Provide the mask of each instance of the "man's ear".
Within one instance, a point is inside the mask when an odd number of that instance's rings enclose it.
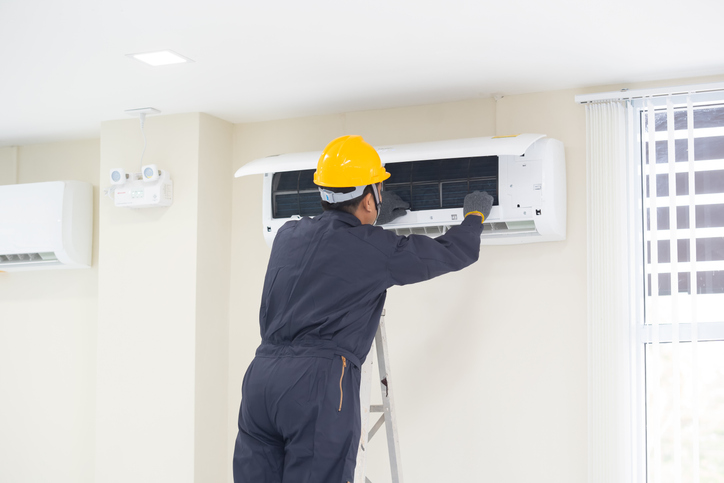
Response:
[[[372,212],[376,205],[373,193],[369,193],[364,197],[363,201],[365,205],[365,209],[370,212]]]

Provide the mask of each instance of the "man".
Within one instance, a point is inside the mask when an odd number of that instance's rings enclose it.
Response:
[[[376,151],[359,136],[345,136],[330,142],[320,158],[314,180],[321,192],[324,214],[289,222],[280,229],[275,238],[264,283],[260,314],[262,342],[244,378],[233,469],[235,483],[352,483],[360,434],[360,368],[371,347],[389,287],[419,282],[468,266],[478,259],[483,220],[490,212],[493,199],[486,193],[473,192],[465,198],[464,221],[436,239],[413,235],[404,238],[374,225],[381,210],[382,182],[390,176],[385,170]],[[381,211],[403,215],[389,206]]]

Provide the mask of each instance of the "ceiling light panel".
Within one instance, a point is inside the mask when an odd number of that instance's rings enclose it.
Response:
[[[148,65],[154,66],[159,66],[192,62],[194,61],[177,53],[170,50],[165,50],[161,51],[133,54],[127,54],[127,55]]]

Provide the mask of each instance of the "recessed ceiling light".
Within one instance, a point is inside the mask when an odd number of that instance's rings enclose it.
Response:
[[[192,62],[194,61],[169,50],[165,50],[163,51],[133,54],[126,54],[130,57],[152,66],[159,66],[182,63]]]

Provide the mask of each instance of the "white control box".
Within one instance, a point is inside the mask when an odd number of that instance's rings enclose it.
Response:
[[[172,205],[173,199],[173,183],[166,171],[160,171],[158,178],[151,181],[143,180],[141,173],[133,173],[125,183],[116,186],[113,192],[114,196],[115,206],[119,207],[140,208],[163,207]]]

